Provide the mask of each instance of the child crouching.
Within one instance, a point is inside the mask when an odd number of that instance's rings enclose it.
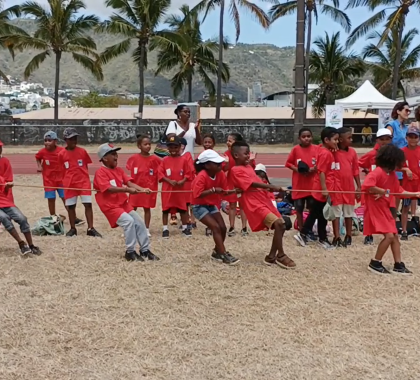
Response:
[[[96,171],[94,179],[94,187],[97,192],[95,197],[99,207],[109,222],[112,228],[119,226],[123,229],[126,243],[126,247],[125,260],[130,261],[159,260],[159,258],[151,252],[149,246],[150,242],[145,224],[141,217],[133,209],[129,202],[126,194],[150,193],[150,189],[144,189],[133,183],[131,178],[128,177],[122,169],[117,167],[118,161],[118,156],[117,152],[122,148],[117,148],[109,144],[102,144],[98,150],[98,156],[103,165],[100,169]],[[140,244],[140,256],[136,251],[136,243]]]
[[[236,190],[226,191],[227,187],[227,180],[225,175],[221,170],[221,164],[226,160],[213,150],[206,150],[199,155],[196,164],[196,169],[197,175],[192,184],[192,211],[196,219],[203,223],[207,228],[211,230],[215,244],[215,248],[212,254],[212,259],[230,265],[235,265],[240,262],[226,250],[224,243],[226,238],[227,228],[217,206],[219,206],[221,201],[221,194],[230,194],[236,192]]]

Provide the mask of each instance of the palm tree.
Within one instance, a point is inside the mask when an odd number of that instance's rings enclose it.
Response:
[[[329,16],[332,20],[340,24],[346,32],[350,32],[351,28],[351,22],[347,14],[339,9],[339,0],[332,0],[332,5],[327,4],[322,0],[305,0],[306,13],[307,31],[306,41],[305,64],[306,75],[305,76],[305,93],[307,98],[308,94],[309,74],[309,60],[311,48],[312,36],[312,16],[314,16],[317,24],[319,15],[318,8],[319,7],[322,14]],[[298,4],[298,0],[286,1],[282,3],[276,0],[276,4],[272,6],[269,12],[271,23],[285,16],[290,15],[296,12]],[[305,101],[305,111],[307,102]]]
[[[360,38],[364,36],[369,32],[375,29],[386,20],[384,30],[378,43],[378,48],[382,45],[388,37],[391,31],[395,29],[398,30],[398,37],[396,41],[396,52],[395,56],[394,69],[392,73],[393,82],[392,89],[392,98],[396,99],[399,79],[399,69],[401,61],[401,46],[404,26],[406,17],[409,12],[411,6],[420,7],[420,2],[412,0],[349,0],[347,8],[352,8],[365,6],[371,11],[377,11],[374,15],[354,29],[349,36],[346,45],[348,48],[352,45]],[[381,7],[379,11],[376,10]]]
[[[106,32],[120,36],[124,38],[121,42],[107,48],[101,55],[101,63],[106,64],[110,60],[122,54],[129,52],[133,43],[135,48],[132,54],[133,61],[138,65],[140,87],[139,106],[138,111],[142,116],[144,103],[144,73],[147,66],[148,58],[148,51],[158,46],[165,44],[169,51],[177,49],[173,46],[177,40],[175,33],[165,30],[158,31],[157,29],[164,19],[166,13],[170,7],[171,0],[106,0],[105,5],[115,10],[110,19],[104,22],[98,29],[98,31]]]
[[[219,47],[217,41],[210,40],[203,41],[200,30],[201,24],[197,11],[190,11],[189,5],[183,5],[180,9],[182,16],[176,15],[171,15],[165,22],[177,34],[177,41],[174,41],[174,49],[168,49],[166,41],[158,46],[160,50],[158,57],[158,66],[155,75],[172,70],[177,66],[178,70],[172,78],[171,85],[175,98],[181,93],[186,83],[188,90],[188,101],[192,103],[192,83],[194,75],[198,73],[210,95],[214,97],[215,87],[213,82],[207,74],[210,73],[217,76],[218,68],[218,62],[214,55],[218,51]],[[230,74],[228,66],[223,63],[222,79],[225,83],[229,81]],[[229,44],[225,43],[222,48],[227,49]]]
[[[264,29],[268,29],[270,25],[270,20],[268,15],[264,11],[264,10],[254,3],[247,0],[229,0],[229,11],[236,30],[236,42],[238,41],[240,34],[240,19],[238,7],[241,7],[250,12],[255,17],[257,21]],[[201,0],[199,4],[193,9],[199,11],[205,10],[204,20],[210,11],[215,9],[216,7],[220,7],[219,28],[219,46],[222,46],[224,42],[224,24],[225,0]],[[222,84],[223,62],[223,49],[219,49],[218,65],[216,105],[216,120],[220,120],[220,109],[222,101]],[[264,0],[263,1],[269,2],[272,0]]]
[[[96,44],[89,34],[100,21],[95,15],[78,15],[86,6],[82,0],[49,0],[46,8],[36,2],[30,1],[23,3],[20,7],[22,14],[29,16],[35,20],[37,28],[33,36],[17,34],[6,37],[20,49],[31,49],[42,50],[39,54],[35,55],[25,68],[24,74],[25,78],[30,77],[48,57],[54,56],[55,64],[54,121],[58,123],[60,70],[60,64],[64,53],[71,53],[74,60],[94,75],[98,81],[103,79],[102,69],[98,63],[98,56],[96,52]]]
[[[13,58],[14,56],[14,50],[12,44],[6,40],[5,36],[12,34],[21,34],[25,36],[26,32],[16,26],[9,23],[13,17],[20,17],[20,8],[16,5],[3,10],[2,9],[2,2],[0,2],[0,49],[8,49]],[[6,74],[0,68],[0,77],[7,83],[9,83],[9,80]]]
[[[363,59],[368,59],[367,64],[369,70],[373,75],[373,80],[375,87],[385,95],[390,97],[392,90],[392,82],[398,35],[399,31],[394,29],[385,41],[383,47],[379,48],[377,44],[373,43],[366,45],[362,52]],[[411,47],[413,40],[419,33],[417,29],[412,29],[403,35],[401,43],[401,62],[399,68],[399,75],[398,88],[405,99],[405,90],[402,81],[403,79],[415,80],[420,78],[420,68],[416,66],[420,55],[420,44],[412,48]],[[380,32],[373,32],[367,39],[380,40],[382,36]]]
[[[312,108],[314,115],[319,116],[323,113],[327,104],[333,104],[335,99],[347,96],[357,88],[357,83],[359,79],[366,71],[366,67],[364,61],[357,56],[351,53],[346,53],[345,48],[339,44],[340,34],[339,32],[329,36],[326,32],[324,38],[320,37],[316,38],[313,43],[317,48],[311,51],[310,57],[309,76],[311,83],[318,84],[319,88],[310,93],[309,98],[313,103]]]

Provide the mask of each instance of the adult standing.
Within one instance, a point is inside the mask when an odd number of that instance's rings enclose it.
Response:
[[[185,149],[183,154],[189,151],[194,159],[194,148],[195,144],[202,145],[202,138],[199,129],[200,120],[196,123],[190,122],[190,118],[191,112],[187,105],[182,104],[178,105],[174,112],[177,116],[177,120],[170,122],[166,131],[166,136],[174,134],[180,138],[184,138],[187,142],[187,145]]]

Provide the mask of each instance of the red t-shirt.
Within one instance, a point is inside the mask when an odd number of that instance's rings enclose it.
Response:
[[[317,159],[316,158],[318,172],[316,176],[315,174],[312,190],[322,190],[320,179],[320,173],[324,173],[327,190],[334,191],[336,187],[336,176],[334,172],[335,170],[335,161],[333,153],[328,149],[324,147],[320,147],[318,150]],[[313,192],[312,195],[315,199],[321,202],[325,202],[326,198],[322,194],[321,192]],[[337,199],[336,194],[330,193],[330,197],[333,205],[337,205]]]
[[[395,206],[392,196],[388,197],[382,196],[376,200],[374,194],[365,194],[365,201],[364,224],[363,234],[367,235],[393,233],[397,233],[395,221],[389,208]],[[367,175],[362,186],[362,191],[368,193],[370,188],[375,187],[388,190],[392,193],[401,193],[405,190],[400,185],[396,175],[394,171],[387,173],[382,168],[378,167]]]
[[[58,156],[59,164],[61,169],[63,186],[72,188],[89,189],[91,186],[88,168],[88,164],[93,163],[89,155],[85,149],[77,147],[73,150],[62,149]]]
[[[13,182],[13,173],[11,165],[9,160],[5,157],[0,157],[0,176],[2,176],[6,181],[7,182]],[[9,189],[7,195],[9,199],[13,204],[14,202],[13,192],[12,189]]]
[[[258,189],[251,187],[252,183],[264,183],[256,174],[252,166],[249,165],[245,166],[235,166],[229,171],[235,187],[240,189],[244,192],[238,195],[239,202],[247,217],[250,227],[252,231],[259,231],[266,230],[266,227],[264,223],[265,218],[271,213],[274,214],[280,218],[280,215],[278,211],[274,206],[272,200],[267,195],[267,191],[262,189]]]
[[[377,143],[374,148],[370,151],[365,154],[361,157],[359,159],[358,163],[360,168],[364,169],[370,172],[376,169],[376,156],[379,149],[379,145]]]
[[[316,164],[317,153],[319,149],[319,146],[311,145],[307,147],[303,147],[297,144],[291,151],[289,155],[285,165],[287,168],[291,168],[293,165],[297,167],[300,161],[304,162],[311,168],[315,166]],[[295,200],[311,196],[311,192],[314,179],[316,172],[312,173],[304,174],[293,171],[292,176],[292,198]],[[309,190],[306,192],[293,192],[293,189],[298,190]]]
[[[15,207],[15,206],[14,202],[10,199],[9,194],[9,193],[11,189],[6,189],[4,185],[8,182],[12,182],[7,180],[4,177],[0,176],[0,208],[2,208]]]
[[[420,146],[418,146],[414,149],[410,149],[407,147],[402,148],[405,155],[406,160],[405,167],[411,170],[413,174],[412,179],[409,179],[406,173],[404,171],[403,174],[402,186],[406,191],[413,192],[418,192],[420,187],[419,181],[420,175]]]
[[[190,172],[191,174],[190,179],[187,180],[184,186],[184,190],[188,191],[192,191],[188,194],[186,194],[187,198],[187,203],[193,204],[192,203],[193,198],[192,189],[192,183],[196,175],[194,163],[194,161],[190,152],[186,152],[182,157],[183,157],[187,160],[189,165],[190,165]]]
[[[336,182],[340,184],[340,190],[345,191],[351,191],[354,192],[350,194],[348,193],[336,194],[336,200],[337,204],[344,205],[350,205],[354,206],[356,199],[354,191],[355,191],[355,184],[354,177],[359,175],[359,167],[357,154],[355,150],[351,147],[347,150],[339,150],[334,153],[335,163],[335,172],[337,180]]]
[[[221,188],[225,190],[227,189],[227,180],[225,175],[222,171],[218,172],[214,178],[210,177],[205,170],[201,170],[192,183],[192,205],[212,205],[220,207],[221,201],[221,194],[212,194],[202,198],[199,196],[205,191],[213,188]]]
[[[109,222],[111,227],[113,228],[117,227],[117,221],[124,212],[128,213],[132,211],[133,209],[129,203],[128,197],[126,193],[111,193],[106,190],[112,187],[124,187],[132,179],[126,175],[123,169],[118,167],[114,169],[103,166],[97,170],[94,177],[94,188],[98,191],[95,196],[98,206],[104,214]]]
[[[50,151],[43,147],[35,156],[36,160],[41,161],[43,182],[46,191],[50,191],[55,190],[48,187],[60,187],[62,184],[62,170],[59,164],[58,155],[65,148],[57,146],[54,151]]]

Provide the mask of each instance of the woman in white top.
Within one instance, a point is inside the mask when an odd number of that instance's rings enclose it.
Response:
[[[187,145],[185,149],[183,154],[190,152],[193,159],[194,159],[194,147],[195,143],[198,145],[202,145],[202,138],[199,129],[199,120],[197,124],[190,122],[190,116],[191,112],[188,106],[182,104],[178,105],[174,112],[177,116],[177,120],[170,122],[166,131],[166,135],[175,134],[180,138],[184,138],[187,142]]]

